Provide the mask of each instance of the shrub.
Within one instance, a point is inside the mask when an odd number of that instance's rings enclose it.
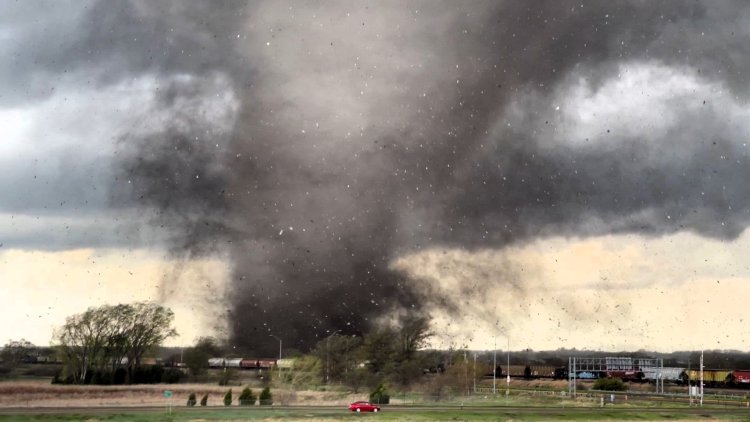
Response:
[[[29,366],[22,371],[22,374],[26,376],[43,377],[50,377],[54,376],[59,369],[53,365],[36,364]],[[5,373],[9,373],[11,368],[4,368],[0,367],[0,374]]]
[[[242,391],[240,396],[239,397],[239,405],[242,406],[251,406],[255,404],[256,398],[254,395],[252,391],[249,387],[245,387]]]
[[[389,404],[390,397],[386,390],[386,389],[383,383],[380,383],[374,391],[370,395],[370,402],[378,404]]]
[[[113,375],[113,381],[112,383],[116,385],[120,385],[125,384],[125,383],[127,379],[127,371],[126,369],[121,367],[116,369]]]
[[[91,380],[91,384],[98,385],[112,385],[112,376],[108,372],[98,371],[94,371],[93,376]]]
[[[224,405],[226,406],[230,406],[232,402],[232,391],[230,388],[225,395],[223,401]]]
[[[65,375],[63,371],[59,370],[54,376],[51,382],[53,384],[74,384],[75,382],[74,377],[71,375]]]
[[[259,399],[259,404],[262,405],[272,405],[273,403],[273,399],[272,394],[269,387],[267,385],[262,391],[260,394]]]
[[[165,372],[164,368],[158,365],[146,365],[142,366],[138,366],[134,369],[133,374],[133,378],[129,381],[134,384],[157,384],[162,382],[162,377],[164,372]]]
[[[628,388],[623,381],[619,378],[601,378],[596,380],[592,388],[596,390],[615,391],[624,391]]]
[[[202,398],[200,402],[200,405],[203,406],[207,406],[208,396],[208,394],[205,394]]]
[[[175,368],[170,368],[162,372],[161,383],[174,384],[179,383],[183,375],[181,371]]]
[[[187,406],[191,407],[194,406],[195,406],[196,402],[197,402],[195,393],[190,393],[189,397],[187,401]]]

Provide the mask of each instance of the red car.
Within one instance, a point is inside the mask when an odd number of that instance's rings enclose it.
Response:
[[[374,404],[370,403],[366,401],[358,401],[349,405],[349,410],[355,412],[380,412],[380,407]]]

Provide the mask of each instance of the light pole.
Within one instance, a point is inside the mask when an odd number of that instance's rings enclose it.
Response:
[[[336,330],[326,338],[326,386],[329,382],[329,348],[330,338],[340,332],[340,330]]]
[[[494,341],[493,360],[493,395],[496,394],[496,383],[497,361],[496,363],[497,357],[496,340],[496,336],[493,336]]]
[[[506,374],[507,374],[506,381],[506,398],[509,394],[510,373],[509,358],[509,336],[507,336],[507,360],[506,369],[507,367]]]
[[[476,368],[477,354],[478,353],[474,352],[474,358],[473,377],[473,383],[474,393],[478,392],[477,391],[476,382]]]
[[[701,408],[703,406],[704,388],[704,357],[703,350],[701,351],[700,360],[700,404]]]
[[[465,348],[464,351],[464,385],[467,397],[469,395],[468,380],[468,367],[467,352]]]
[[[269,334],[269,336],[274,338],[278,340],[279,342],[279,359],[277,362],[279,382],[281,382],[281,372],[280,361],[282,358],[282,339],[272,334]]]

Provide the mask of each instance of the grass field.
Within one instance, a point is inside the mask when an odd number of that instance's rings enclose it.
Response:
[[[655,396],[644,389],[616,395],[613,403],[601,401],[608,395],[585,390],[574,400],[567,397],[557,384],[515,383],[507,397],[504,389],[498,389],[498,394],[482,393],[465,396],[430,397],[414,392],[392,394],[390,405],[377,414],[355,414],[345,410],[348,403],[366,398],[366,394],[354,394],[344,389],[331,388],[325,391],[274,389],[274,407],[223,407],[221,400],[227,388],[211,384],[145,385],[122,386],[73,386],[51,385],[48,380],[4,382],[0,383],[0,421],[250,421],[376,421],[533,421],[566,420],[596,421],[605,420],[750,420],[748,397],[743,393],[708,401],[704,409],[689,407],[683,395]],[[209,406],[188,408],[185,404],[189,392],[195,392],[199,399],[204,393],[209,395]],[[168,402],[163,393],[167,389],[173,392],[171,413],[166,412]],[[234,387],[235,400],[241,389]]]
[[[151,412],[136,411],[123,413],[121,410],[111,414],[89,413],[77,413],[61,415],[19,414],[7,416],[0,416],[0,420],[25,421],[85,421],[89,422],[106,421],[194,421],[324,421],[412,421],[416,422],[429,421],[537,421],[560,420],[582,421],[657,420],[683,421],[696,420],[708,421],[713,420],[750,420],[750,413],[741,410],[725,412],[719,409],[705,409],[694,412],[687,412],[676,409],[655,412],[623,409],[532,409],[468,409],[461,410],[409,409],[388,409],[376,414],[354,414],[342,409],[303,409],[281,410],[249,409],[226,409],[217,408],[192,411],[179,409],[170,414],[165,411]]]

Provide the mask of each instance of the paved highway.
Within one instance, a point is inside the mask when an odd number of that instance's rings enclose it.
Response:
[[[606,417],[607,413],[614,412],[631,415],[658,414],[688,416],[700,418],[734,415],[740,416],[744,420],[750,420],[750,409],[738,407],[716,408],[701,408],[695,407],[677,408],[629,407],[607,406],[603,408],[593,407],[554,407],[504,406],[398,406],[387,406],[382,411],[391,414],[429,413],[464,412],[468,414],[494,414],[502,418],[505,414],[510,417],[539,415],[552,418],[570,416],[581,414],[600,414]],[[166,413],[167,409],[163,406],[159,407],[149,406],[145,407],[52,407],[34,408],[26,407],[0,408],[0,416],[27,415],[88,415]],[[173,408],[173,412],[188,416],[194,412],[214,411],[219,418],[222,412],[244,411],[249,413],[276,411],[288,413],[299,413],[300,417],[318,414],[329,416],[333,413],[349,414],[348,409],[330,406],[292,406],[250,407],[244,408],[235,406],[227,407],[195,407],[191,408],[183,407]]]

